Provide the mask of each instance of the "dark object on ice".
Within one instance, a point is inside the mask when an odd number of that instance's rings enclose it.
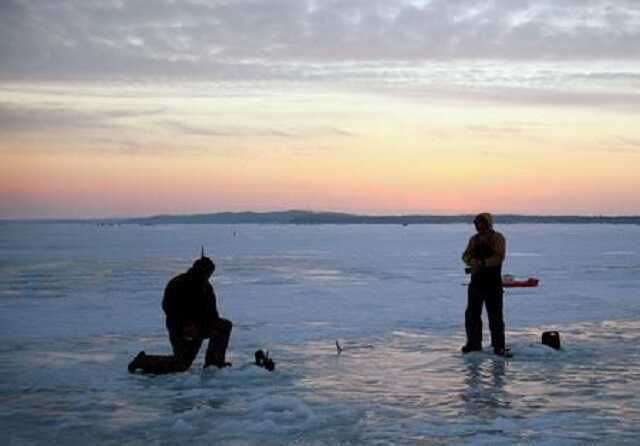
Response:
[[[505,328],[503,316],[502,264],[505,258],[506,244],[504,236],[493,229],[493,217],[487,213],[483,213],[476,216],[473,222],[475,226],[477,233],[471,237],[463,254],[462,259],[466,266],[465,270],[472,275],[468,288],[468,299],[465,314],[465,325],[467,340],[465,348],[468,351],[475,351],[482,347],[482,312],[485,305],[487,309],[492,346],[498,350],[505,350]]]
[[[200,257],[187,272],[174,277],[168,284],[165,290],[162,306],[166,316],[166,324],[174,355],[148,355],[141,351],[129,365],[129,371],[133,373],[139,369],[146,373],[161,374],[187,371],[196,357],[204,340],[208,338],[209,342],[205,358],[205,366],[225,367],[232,365],[224,360],[232,328],[231,321],[221,318],[217,310],[216,297],[209,280],[216,268],[212,260],[204,255],[203,248]]]
[[[275,369],[275,363],[269,356],[268,352],[265,353],[263,350],[257,350],[254,355],[255,357],[255,365],[262,367],[271,372]]]
[[[337,339],[335,342],[337,350],[337,353],[338,355],[342,353],[343,349],[341,345],[339,343]]]
[[[560,350],[561,346],[559,332],[555,331],[548,331],[542,333],[542,344],[550,347],[556,350]]]
[[[482,351],[482,347],[480,346],[466,344],[461,348],[461,352],[464,354],[465,354],[477,351]]]

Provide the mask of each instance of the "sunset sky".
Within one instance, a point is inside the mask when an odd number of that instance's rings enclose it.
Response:
[[[0,0],[0,218],[118,217],[244,210],[310,209],[379,214],[422,213],[447,214],[488,210],[496,213],[640,215],[640,2],[631,0],[199,0]]]

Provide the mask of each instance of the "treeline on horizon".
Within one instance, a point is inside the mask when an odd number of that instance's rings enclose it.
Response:
[[[128,222],[143,224],[191,223],[200,224],[397,224],[401,225],[420,224],[437,224],[470,223],[475,216],[470,214],[452,215],[387,215],[377,216],[327,212],[295,211],[285,211],[283,212],[241,212],[235,213],[231,212],[175,216],[164,215],[138,219],[127,219]],[[545,216],[505,214],[494,216],[496,223],[501,224],[536,223],[571,223],[640,224],[640,216]]]
[[[450,215],[384,215],[378,216],[331,212],[321,212],[293,210],[289,211],[265,212],[225,212],[205,214],[179,215],[161,215],[137,218],[78,219],[22,220],[22,221],[46,223],[79,223],[156,225],[165,224],[302,224],[306,225],[319,224],[395,224],[400,225],[470,223],[475,215],[470,214]],[[522,224],[527,223],[558,224],[640,224],[640,216],[550,216],[503,214],[494,215],[497,224]]]

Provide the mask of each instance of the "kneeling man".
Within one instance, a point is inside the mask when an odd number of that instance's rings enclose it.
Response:
[[[226,367],[232,365],[224,360],[233,324],[228,320],[221,318],[217,310],[216,297],[209,280],[215,270],[215,263],[203,253],[188,271],[171,279],[166,287],[162,304],[166,317],[166,325],[174,354],[170,356],[148,355],[141,351],[129,365],[128,369],[132,373],[139,369],[146,373],[160,374],[187,371],[197,356],[204,339],[209,339],[204,366]]]

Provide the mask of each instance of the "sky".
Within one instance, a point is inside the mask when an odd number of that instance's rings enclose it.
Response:
[[[117,217],[250,210],[308,209],[377,214],[452,214],[484,211],[527,214],[640,215],[640,1],[629,0],[0,0],[0,219]]]

